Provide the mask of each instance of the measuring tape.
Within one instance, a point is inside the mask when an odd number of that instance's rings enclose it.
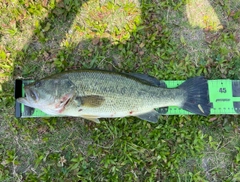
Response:
[[[212,106],[211,109],[210,114],[240,114],[240,80],[208,80],[209,98],[210,102]],[[15,105],[15,116],[18,118],[41,117],[54,117],[45,113],[37,109],[32,108],[16,102]],[[178,107],[165,107],[163,108],[159,108],[155,109],[161,114],[164,115],[193,115],[193,113],[189,112]],[[15,98],[24,97],[24,86],[35,81],[31,80],[15,80]],[[175,88],[185,81],[160,81],[168,88]]]

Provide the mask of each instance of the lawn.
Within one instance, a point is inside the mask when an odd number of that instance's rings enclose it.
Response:
[[[157,124],[152,124],[134,117],[111,119],[101,119],[101,123],[97,124],[80,118],[38,118],[18,119],[14,118],[14,79],[38,79],[51,74],[67,70],[90,68],[104,69],[123,72],[135,72],[149,74],[161,80],[182,80],[190,77],[202,75],[209,79],[240,79],[240,7],[239,0],[178,0],[91,0],[87,1],[69,0],[1,0],[0,5],[0,112],[0,181],[142,181],[215,181],[240,181],[240,118],[236,115],[211,115],[207,117],[193,115],[189,116],[161,116]]]

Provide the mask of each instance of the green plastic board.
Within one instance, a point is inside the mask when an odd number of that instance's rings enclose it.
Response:
[[[240,114],[240,80],[208,80],[209,93],[209,97],[212,108],[210,114]],[[31,108],[22,104],[16,102],[15,107],[15,116],[18,118],[41,117],[54,117],[45,113],[37,109]],[[157,108],[156,110],[163,115],[187,115],[194,114],[177,107],[167,107],[165,108]],[[16,80],[15,85],[15,98],[24,97],[24,86],[34,81],[32,80]],[[167,86],[167,88],[175,88],[185,81],[162,81],[163,84]]]

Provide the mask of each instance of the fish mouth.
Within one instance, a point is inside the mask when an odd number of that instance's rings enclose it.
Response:
[[[26,95],[25,97],[17,98],[17,102],[21,103],[30,107],[32,106],[32,103],[30,102],[35,101],[35,103],[38,99],[38,96],[36,92],[34,90],[27,88],[25,88],[25,95]]]
[[[20,97],[22,98],[17,98],[17,102],[18,102],[27,106],[32,107],[29,101],[26,97]]]
[[[17,98],[17,102],[21,103],[25,104],[24,103],[28,101],[26,98],[27,97],[19,97],[21,98]]]

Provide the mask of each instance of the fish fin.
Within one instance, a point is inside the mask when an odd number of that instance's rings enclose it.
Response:
[[[142,80],[152,85],[160,87],[166,88],[166,85],[164,81],[161,81],[154,77],[146,74],[134,73],[128,73],[128,75],[130,75],[134,77]]]
[[[199,77],[195,77],[187,80],[178,87],[179,88],[185,90],[187,93],[187,97],[185,101],[182,105],[181,108],[182,108],[196,114],[202,115],[206,116],[210,114],[210,109],[211,107],[209,99],[208,84],[207,80],[204,77],[200,76]]]
[[[85,96],[79,96],[75,98],[75,102],[76,100],[79,106],[92,107],[97,107],[101,106],[105,99],[104,98],[104,97],[97,95],[89,95]]]
[[[150,111],[150,112],[138,115],[135,116],[137,117],[144,120],[154,123],[157,123],[159,118],[159,114],[160,115],[157,111],[154,110]]]
[[[88,120],[92,121],[96,123],[100,123],[99,119],[97,117],[89,115],[82,115],[84,116],[80,116],[83,118],[87,120]]]

